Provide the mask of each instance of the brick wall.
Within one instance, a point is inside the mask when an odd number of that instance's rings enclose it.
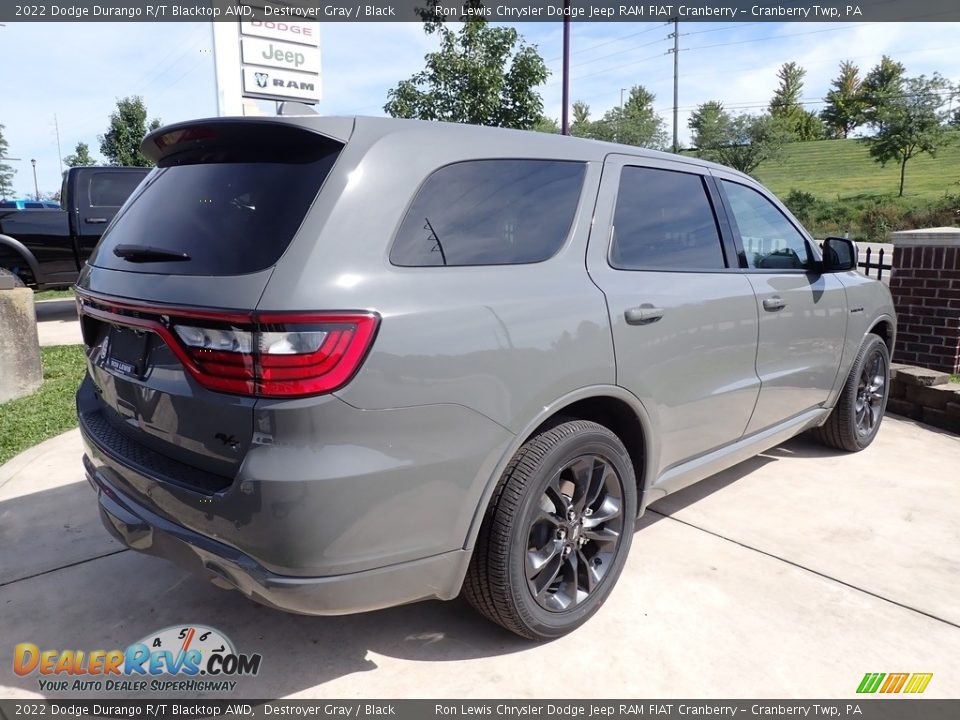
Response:
[[[935,237],[934,231],[913,231],[893,234],[894,245],[893,268],[890,287],[898,317],[898,328],[895,361],[952,373],[960,372],[960,229],[944,229],[943,238]]]

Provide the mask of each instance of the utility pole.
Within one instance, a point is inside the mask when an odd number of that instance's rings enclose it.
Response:
[[[678,138],[678,79],[679,37],[679,18],[675,16],[672,20],[674,26],[674,30],[672,34],[667,37],[673,37],[674,43],[674,47],[666,52],[673,52],[674,67],[673,82],[673,152],[677,154],[679,149]]]
[[[61,175],[63,172],[63,159],[60,141],[59,129],[58,124],[57,116],[58,115],[54,114],[54,120],[55,130],[58,152],[58,157],[60,168]]]
[[[35,188],[35,199],[39,202],[40,198],[37,180],[36,167],[36,160],[31,158],[31,163],[33,171],[33,175]]]
[[[569,82],[570,38],[570,0],[564,0],[563,35],[562,87],[562,98],[561,131],[563,135],[570,135],[569,122]]]
[[[627,88],[620,88],[620,96],[619,111],[617,127],[617,132],[616,136],[615,141],[619,142],[622,126],[623,117],[624,99],[624,93]]]

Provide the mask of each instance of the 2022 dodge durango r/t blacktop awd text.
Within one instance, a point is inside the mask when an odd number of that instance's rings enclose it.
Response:
[[[808,430],[833,447],[855,452],[871,444],[883,418],[896,320],[887,288],[855,272],[857,251],[850,240],[827,239],[822,250],[773,196],[746,175],[690,158],[540,133],[391,119],[289,117],[207,119],[160,128],[144,139],[143,150],[157,164],[105,233],[76,285],[89,370],[76,396],[87,469],[106,527],[127,546],[168,559],[269,606],[307,614],[340,614],[463,594],[482,614],[521,635],[541,640],[562,635],[587,620],[608,597],[626,560],[636,520],[648,503]]]

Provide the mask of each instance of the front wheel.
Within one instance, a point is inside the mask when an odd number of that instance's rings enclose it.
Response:
[[[519,449],[503,473],[486,514],[463,589],[464,596],[481,614],[517,634],[537,641],[560,637],[587,621],[604,603],[621,573],[631,542],[637,510],[637,487],[631,459],[619,438],[607,428],[589,421],[573,420],[555,425],[532,437]]]
[[[876,436],[883,418],[889,394],[889,378],[890,358],[888,348],[880,337],[871,334],[863,344],[854,362],[837,402],[826,423],[813,431],[814,437],[827,446],[851,452],[857,452],[869,446]]]

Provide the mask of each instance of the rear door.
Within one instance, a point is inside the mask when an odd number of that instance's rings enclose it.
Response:
[[[740,272],[710,175],[699,166],[627,156],[607,157],[588,254],[589,273],[606,296],[614,337],[618,383],[639,397],[653,418],[660,448],[658,473],[742,437],[757,398],[760,383],[754,370],[757,338],[757,307],[750,281]]]
[[[760,321],[757,371],[762,384],[758,401],[747,431],[752,434],[824,403],[830,394],[839,368],[847,322],[846,292],[836,275],[819,273],[819,255],[809,237],[765,190],[737,176],[716,171],[744,267],[744,273],[755,290]]]

